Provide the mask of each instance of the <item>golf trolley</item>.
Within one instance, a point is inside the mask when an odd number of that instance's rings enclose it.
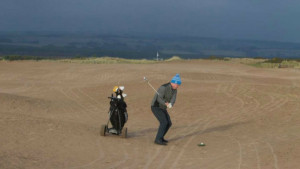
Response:
[[[109,118],[107,124],[101,126],[100,134],[101,136],[105,136],[111,134],[120,136],[123,138],[127,138],[127,127],[123,128],[128,119],[128,116],[126,108],[127,106],[124,100],[124,97],[126,97],[126,94],[123,94],[124,86],[115,86],[113,90],[115,92],[116,96],[115,97],[112,93],[111,97],[107,97],[110,99],[110,108],[108,112],[109,116]],[[111,123],[111,127],[109,127],[109,123]]]

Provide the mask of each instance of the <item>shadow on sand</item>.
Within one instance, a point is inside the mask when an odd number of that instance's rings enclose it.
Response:
[[[210,128],[203,130],[199,130],[185,135],[177,136],[179,137],[170,138],[169,141],[175,141],[179,140],[184,139],[187,137],[190,137],[195,135],[199,135],[207,133],[215,132],[219,132],[228,130],[236,126],[242,125],[245,124],[250,123],[250,121],[245,121],[247,122],[239,122],[223,125],[218,126]]]
[[[158,127],[156,128],[149,128],[141,130],[140,130],[133,132],[129,132],[128,134],[128,138],[141,137],[145,136],[146,135],[148,134],[146,133],[156,133],[158,129]],[[171,127],[171,130],[174,129],[186,128],[187,126],[185,125],[183,126],[177,126]],[[194,126],[190,126],[190,127],[194,127],[197,125],[192,125]]]
[[[147,128],[149,129],[145,129],[133,132],[129,132],[128,134],[128,138],[141,137],[147,135],[146,133],[149,133],[157,131],[157,128]]]

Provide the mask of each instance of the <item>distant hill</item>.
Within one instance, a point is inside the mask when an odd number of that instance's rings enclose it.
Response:
[[[270,58],[274,57],[289,58],[300,58],[300,43],[281,42],[269,41],[241,40],[198,37],[163,35],[118,35],[83,33],[44,32],[0,32],[0,56],[11,55],[28,55],[46,57],[62,58],[79,57],[83,56],[87,57],[92,56],[96,57],[105,56],[117,57],[135,59],[155,59],[157,51],[159,51],[159,56],[165,60],[173,56],[178,56],[182,58],[204,58],[212,56],[221,57],[259,57]]]

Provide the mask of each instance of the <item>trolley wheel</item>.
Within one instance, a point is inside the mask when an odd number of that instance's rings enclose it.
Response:
[[[127,138],[127,127],[123,129],[121,137],[123,138]]]
[[[101,136],[105,136],[107,129],[107,125],[102,125],[101,127],[100,134]]]

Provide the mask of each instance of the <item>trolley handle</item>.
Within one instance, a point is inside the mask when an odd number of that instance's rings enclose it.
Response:
[[[120,98],[114,97],[107,97],[110,99],[115,99],[120,100]]]

